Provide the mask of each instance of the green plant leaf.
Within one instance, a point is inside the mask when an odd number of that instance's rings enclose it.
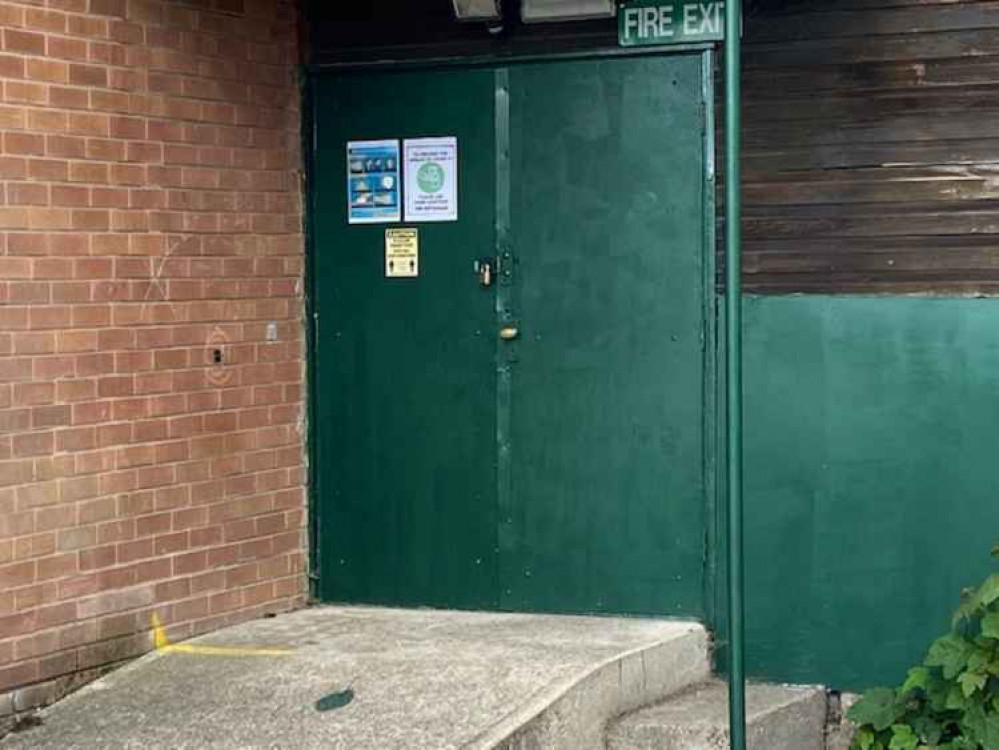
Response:
[[[955,740],[940,745],[934,750],[979,750],[976,744],[969,741],[963,738],[956,738]]]
[[[992,715],[986,721],[985,733],[978,738],[984,750],[999,750],[999,717]]]
[[[875,739],[875,733],[868,727],[862,727],[856,734],[850,747],[857,750],[870,750],[874,747]]]
[[[979,588],[975,594],[974,599],[979,606],[987,606],[999,599],[999,573],[990,575],[986,580]]]
[[[926,694],[930,707],[934,711],[941,712],[946,710],[946,704],[948,695],[950,688],[950,683],[943,679],[940,669],[936,669],[931,672],[931,677]]]
[[[963,694],[966,698],[970,698],[976,692],[983,689],[987,681],[987,675],[968,671],[962,674],[958,678],[958,682],[962,689]]]
[[[977,588],[963,591],[961,605],[955,614],[953,631],[932,643],[922,664],[911,668],[898,692],[884,687],[871,690],[847,712],[847,718],[860,725],[852,740],[851,750],[999,750],[999,572],[990,576]],[[991,552],[999,558],[999,544]]]
[[[907,725],[895,725],[891,727],[892,737],[888,750],[916,750],[918,743],[918,738],[911,727]]]
[[[943,727],[935,720],[927,716],[919,716],[912,721],[913,728],[921,741],[932,746],[938,745],[943,735]]]
[[[962,732],[968,740],[977,742],[983,750],[999,750],[999,715],[992,713],[987,713],[985,708],[980,705],[973,705],[966,713],[961,723]]]
[[[897,704],[895,690],[881,687],[870,690],[848,710],[847,717],[856,724],[872,726],[875,731],[885,730],[895,722]]]
[[[928,668],[922,666],[918,666],[909,670],[906,680],[898,692],[902,695],[906,695],[916,689],[927,690],[930,677],[930,673]]]
[[[950,633],[936,640],[931,646],[924,663],[928,667],[942,667],[945,678],[952,679],[966,667],[968,658],[974,649],[974,645],[955,633]]]
[[[986,672],[992,657],[991,649],[976,646],[976,648],[969,656],[967,666],[968,671],[982,673]]]
[[[945,706],[945,710],[960,711],[966,711],[969,705],[969,700],[959,685],[953,684],[950,688],[947,695]]]

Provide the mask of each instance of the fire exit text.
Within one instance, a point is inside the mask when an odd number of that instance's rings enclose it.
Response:
[[[724,37],[724,2],[705,2],[677,0],[673,3],[662,0],[625,0],[619,7],[618,16],[619,43],[624,46],[683,44],[721,41]]]

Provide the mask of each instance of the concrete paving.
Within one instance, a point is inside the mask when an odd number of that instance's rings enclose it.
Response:
[[[477,749],[531,746],[511,738],[531,736],[530,725],[560,724],[545,713],[555,706],[557,719],[574,723],[573,707],[598,707],[614,716],[702,678],[707,664],[706,636],[699,625],[684,622],[323,607],[241,625],[187,643],[199,647],[191,651],[157,651],[96,682],[42,713],[43,725],[0,740],[0,750],[85,750],[247,748],[411,750]],[[329,711],[316,710],[319,699],[349,688],[355,696],[347,706]],[[593,735],[568,740],[576,750],[598,747]]]

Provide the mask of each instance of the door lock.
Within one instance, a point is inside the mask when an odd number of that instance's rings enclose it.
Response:
[[[511,341],[517,338],[519,334],[519,329],[515,326],[509,325],[501,328],[499,332],[500,338],[505,341]]]
[[[493,261],[490,259],[481,259],[475,261],[473,265],[474,270],[478,277],[480,286],[486,288],[492,285],[493,275]]]

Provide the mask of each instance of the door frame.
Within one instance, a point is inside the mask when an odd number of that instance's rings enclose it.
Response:
[[[319,506],[322,488],[318,469],[318,433],[316,360],[319,343],[319,320],[316,308],[316,209],[317,79],[322,76],[378,72],[487,67],[496,69],[523,64],[628,57],[699,55],[701,64],[703,164],[702,177],[703,211],[702,338],[703,378],[702,389],[704,518],[703,599],[706,624],[713,629],[718,617],[717,596],[720,525],[718,493],[720,489],[718,374],[716,224],[715,51],[710,43],[664,47],[625,48],[611,47],[552,54],[501,54],[485,56],[308,65],[299,68],[303,166],[304,298],[306,367],[305,422],[308,535],[307,573],[310,601],[319,601],[319,573],[323,550]]]

